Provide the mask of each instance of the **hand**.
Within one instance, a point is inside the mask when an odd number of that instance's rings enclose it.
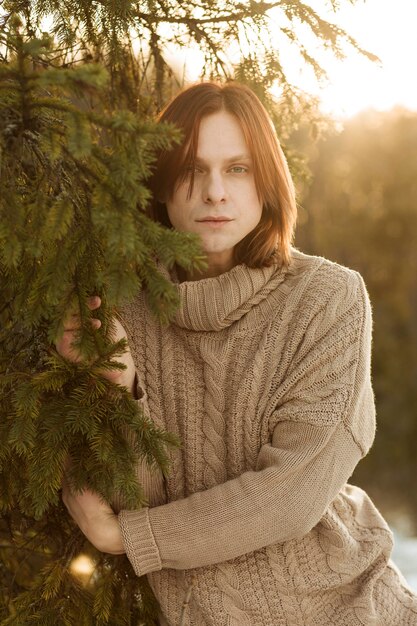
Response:
[[[80,494],[72,494],[64,476],[62,484],[62,499],[70,514],[88,540],[100,551],[115,555],[125,553],[119,522],[117,517],[109,505],[101,500],[99,495],[89,490],[85,490]]]
[[[78,312],[73,312],[64,320],[64,334],[60,340],[56,345],[57,352],[62,356],[70,361],[77,362],[81,361],[81,356],[77,350],[72,347],[75,336],[80,327],[80,317]],[[127,366],[125,370],[102,370],[103,377],[115,383],[126,387],[134,395],[135,369],[129,346],[125,353],[120,356],[115,358],[114,360]],[[127,339],[126,333],[121,323],[116,319],[114,319],[115,329],[115,333],[111,339],[116,342],[123,338]],[[99,296],[93,296],[87,299],[87,305],[90,310],[95,310],[101,306],[101,300]],[[101,321],[96,318],[92,318],[91,323],[94,329],[99,329],[101,326]]]

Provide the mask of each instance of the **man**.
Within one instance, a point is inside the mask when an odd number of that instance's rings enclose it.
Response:
[[[308,256],[291,247],[296,211],[294,189],[284,155],[264,107],[248,88],[235,84],[200,83],[182,92],[168,106],[159,119],[176,124],[183,132],[183,143],[172,151],[159,153],[152,182],[154,199],[150,211],[155,220],[182,231],[198,233],[208,260],[206,272],[192,275],[177,267],[168,275],[178,288],[182,303],[172,323],[163,328],[152,315],[143,292],[124,309],[118,338],[126,333],[131,351],[124,356],[127,368],[117,380],[131,390],[156,424],[179,435],[183,446],[172,454],[170,477],[144,476],[150,505],[139,511],[122,511],[117,515],[91,491],[75,497],[65,486],[63,500],[85,534],[98,549],[115,554],[126,553],[138,575],[146,574],[161,606],[161,624],[286,626],[321,625],[417,625],[417,601],[390,560],[393,539],[388,526],[365,492],[346,483],[359,460],[368,452],[374,437],[375,421],[374,402],[370,379],[371,310],[363,279],[355,272],[321,258]],[[60,353],[66,354],[77,320],[69,322]],[[92,310],[101,304],[98,298],[90,300]]]

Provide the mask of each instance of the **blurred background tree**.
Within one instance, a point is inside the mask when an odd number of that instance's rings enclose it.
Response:
[[[316,140],[325,124],[315,99],[291,84],[280,42],[287,42],[319,78],[325,73],[313,50],[317,44],[341,58],[347,46],[374,60],[343,29],[321,18],[310,4],[298,1],[241,3],[234,1],[180,2],[40,1],[3,1],[0,34],[1,257],[1,307],[0,504],[0,617],[2,624],[115,624],[155,624],[156,608],[148,586],[135,578],[126,558],[98,554],[77,531],[60,503],[59,486],[68,450],[75,460],[73,482],[79,487],[90,485],[109,501],[116,490],[128,506],[139,506],[144,498],[132,480],[134,459],[120,433],[127,424],[136,433],[136,453],[166,469],[169,435],[156,431],[122,390],[104,382],[98,372],[124,346],[110,341],[111,317],[140,288],[147,289],[156,314],[166,321],[177,305],[175,294],[157,272],[155,256],[169,265],[176,261],[186,267],[203,263],[194,238],[181,237],[146,220],[145,211],[149,196],[146,186],[155,150],[180,139],[173,128],[156,128],[152,118],[184,84],[184,77],[170,60],[174,49],[194,49],[203,55],[201,78],[224,80],[235,78],[249,85],[263,101],[271,115],[296,178],[305,180],[307,169],[293,136],[301,122],[308,127],[309,140]],[[89,365],[70,365],[58,357],[50,346],[62,330],[62,316],[74,302],[81,309],[80,348],[89,359]],[[103,335],[91,332],[85,296],[99,292],[102,298]],[[73,575],[76,557],[85,554],[94,564],[94,573]],[[334,10],[343,2],[329,1]],[[93,417],[100,410],[99,427]]]
[[[417,501],[415,486],[417,471],[417,396],[416,392],[417,370],[417,213],[416,208],[417,186],[417,114],[397,108],[387,112],[366,111],[345,122],[343,131],[324,138],[314,146],[306,138],[306,133],[300,132],[294,142],[299,150],[303,144],[310,156],[311,184],[305,186],[300,202],[301,206],[296,245],[308,252],[318,254],[357,270],[363,275],[371,297],[374,318],[373,381],[377,407],[378,427],[376,441],[369,455],[358,467],[352,480],[370,492],[379,506],[389,515],[401,510],[409,516],[417,533]]]

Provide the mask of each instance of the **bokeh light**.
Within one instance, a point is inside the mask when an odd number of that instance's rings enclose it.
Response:
[[[89,581],[95,569],[95,565],[93,560],[89,556],[82,554],[72,560],[69,569],[71,574],[86,584]]]

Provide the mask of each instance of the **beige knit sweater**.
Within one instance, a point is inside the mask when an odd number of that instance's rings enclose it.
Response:
[[[161,623],[177,626],[181,623],[196,626],[397,626],[417,625],[417,601],[390,560],[392,536],[388,526],[365,492],[346,483],[359,460],[368,452],[374,437],[374,401],[370,378],[371,310],[363,280],[357,273],[321,258],[308,256],[294,249],[289,269],[251,269],[242,264],[215,278],[179,283],[174,270],[169,276],[178,284],[182,304],[172,324],[163,328],[149,312],[143,292],[123,312],[122,317],[137,370],[142,404],[156,424],[180,436],[182,447],[171,453],[171,471],[167,481],[140,466],[137,471],[148,492],[149,507],[138,511],[121,511],[119,515],[126,551],[137,575],[147,574],[161,608]],[[189,603],[182,607],[188,589]]]

